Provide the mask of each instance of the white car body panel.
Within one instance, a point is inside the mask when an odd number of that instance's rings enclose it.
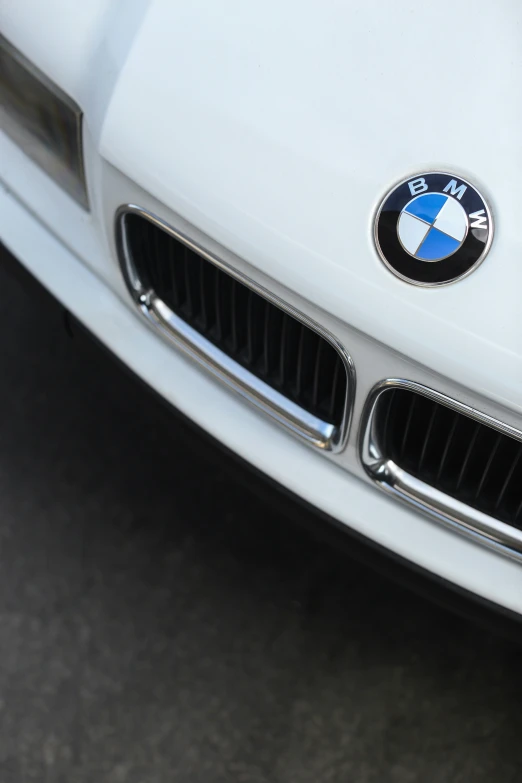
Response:
[[[233,0],[217,5],[206,0],[189,3],[94,0],[79,7],[57,0],[0,0],[0,31],[81,106],[85,114],[85,153],[91,212],[84,212],[4,135],[0,133],[0,239],[78,317],[127,364],[174,405],[261,470],[340,521],[429,570],[500,605],[522,614],[522,569],[520,564],[381,494],[366,476],[357,454],[358,424],[368,392],[383,377],[405,377],[425,384],[519,429],[522,397],[521,252],[519,233],[522,106],[522,48],[520,38],[522,7],[514,0],[455,4],[445,0],[434,6],[405,2],[298,3],[250,5]],[[133,308],[119,269],[114,240],[115,211],[125,203],[139,204],[226,258],[241,271],[329,330],[349,352],[356,365],[357,387],[350,440],[342,455],[323,455],[297,441],[226,390],[147,328]],[[496,232],[486,261],[464,281],[438,289],[416,288],[397,279],[380,262],[372,240],[374,214],[387,189],[410,174],[435,169],[454,172],[475,184],[492,205]],[[476,68],[479,46],[488,41],[487,67]]]

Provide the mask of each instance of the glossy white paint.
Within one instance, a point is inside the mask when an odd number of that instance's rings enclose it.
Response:
[[[0,178],[8,188],[0,196],[0,236],[32,271],[119,356],[170,401],[265,472],[337,518],[428,569],[522,613],[522,569],[517,564],[444,529],[379,493],[365,476],[356,455],[357,422],[368,391],[383,377],[411,377],[519,428],[522,396],[521,245],[519,235],[522,105],[522,49],[520,42],[522,8],[516,0],[456,4],[442,0],[435,6],[410,2],[300,2],[248,4],[235,0],[217,4],[202,0],[181,4],[160,0],[94,0],[73,11],[65,0],[32,0],[0,0],[0,27],[4,34],[80,104],[85,111],[87,175],[92,214],[84,213],[0,133]],[[189,234],[331,331],[351,353],[356,365],[358,382],[351,439],[344,454],[327,458],[294,441],[218,386],[153,334],[133,313],[117,266],[113,237],[113,214],[122,203],[138,203]],[[372,242],[373,215],[386,190],[411,173],[438,168],[460,174],[478,187],[492,204],[497,232],[487,260],[466,279],[444,288],[421,289],[398,280],[381,264]],[[488,40],[488,63],[474,76],[479,41]],[[453,48],[448,49],[446,20],[451,11]]]

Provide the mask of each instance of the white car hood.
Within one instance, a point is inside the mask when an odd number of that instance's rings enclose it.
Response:
[[[206,0],[109,3],[99,0],[82,13],[93,32],[43,66],[83,107],[102,156],[156,198],[271,277],[340,319],[417,361],[516,410],[522,410],[522,235],[520,231],[522,154],[522,7],[517,0],[422,3],[382,0],[248,3],[238,0],[217,3]],[[461,282],[435,289],[416,288],[394,277],[380,261],[373,243],[373,219],[379,202],[393,183],[428,169],[452,172],[474,184],[488,200],[495,220],[495,237],[483,265]],[[47,18],[63,4],[55,1],[46,6]],[[31,2],[19,2],[11,18]]]

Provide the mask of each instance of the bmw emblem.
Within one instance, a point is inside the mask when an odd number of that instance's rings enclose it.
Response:
[[[488,205],[478,191],[467,181],[448,173],[430,172],[416,175],[400,183],[389,192],[379,208],[375,221],[375,240],[377,249],[386,266],[402,280],[420,286],[438,286],[455,281],[469,274],[482,261],[489,249],[493,233],[492,217]]]

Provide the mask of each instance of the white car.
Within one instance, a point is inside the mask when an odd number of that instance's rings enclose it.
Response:
[[[0,5],[0,240],[34,277],[122,361],[178,410],[266,475],[352,533],[513,618],[522,617],[522,243],[521,239],[522,5],[516,0],[422,3],[380,0],[311,1],[175,0],[1,0]]]

